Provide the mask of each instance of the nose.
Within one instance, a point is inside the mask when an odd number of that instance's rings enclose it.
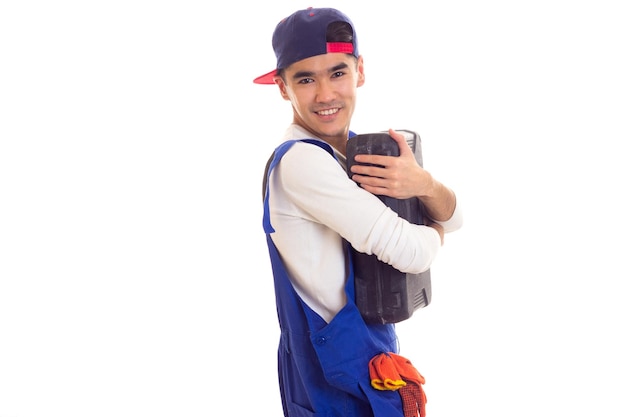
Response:
[[[326,79],[322,79],[317,81],[316,101],[324,103],[332,102],[335,97],[335,90],[333,84],[330,80]]]

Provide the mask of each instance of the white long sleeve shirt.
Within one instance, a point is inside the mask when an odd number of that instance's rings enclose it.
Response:
[[[289,273],[295,289],[305,302],[328,323],[346,303],[344,288],[347,277],[346,260],[342,238],[346,239],[358,251],[375,255],[381,260],[406,273],[421,273],[429,268],[441,245],[439,234],[431,227],[413,224],[401,218],[377,197],[359,187],[346,173],[346,157],[334,149],[337,161],[327,151],[313,144],[297,142],[283,157],[268,179],[269,188],[270,219],[275,231],[271,236]],[[294,123],[286,132],[282,140],[316,138]],[[447,233],[461,226],[462,217],[458,208],[450,220],[441,223]]]

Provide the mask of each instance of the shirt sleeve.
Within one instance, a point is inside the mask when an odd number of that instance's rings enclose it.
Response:
[[[298,142],[284,156],[276,170],[276,174],[286,196],[299,210],[299,214],[311,221],[326,225],[352,244],[357,251],[376,255],[378,259],[405,273],[419,273],[428,269],[436,256],[441,245],[440,237],[435,229],[426,226],[413,224],[401,218],[377,197],[361,188],[351,180],[337,161],[327,152],[316,145]]]
[[[449,220],[443,221],[437,221],[443,228],[444,232],[447,233],[455,231],[461,228],[463,221],[463,216],[461,208],[459,206],[457,200],[457,204],[454,211],[452,215]]]

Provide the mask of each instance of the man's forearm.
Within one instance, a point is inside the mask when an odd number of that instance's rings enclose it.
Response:
[[[453,191],[441,183],[434,179],[433,180],[432,192],[425,196],[421,196],[420,199],[424,204],[428,215],[432,220],[439,221],[446,221],[450,219],[454,212],[456,207],[456,197]]]

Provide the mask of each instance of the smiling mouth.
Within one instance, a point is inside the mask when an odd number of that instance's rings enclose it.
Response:
[[[321,110],[317,112],[316,113],[322,116],[329,116],[335,114],[339,111],[339,108],[331,108],[333,109],[329,109]]]

